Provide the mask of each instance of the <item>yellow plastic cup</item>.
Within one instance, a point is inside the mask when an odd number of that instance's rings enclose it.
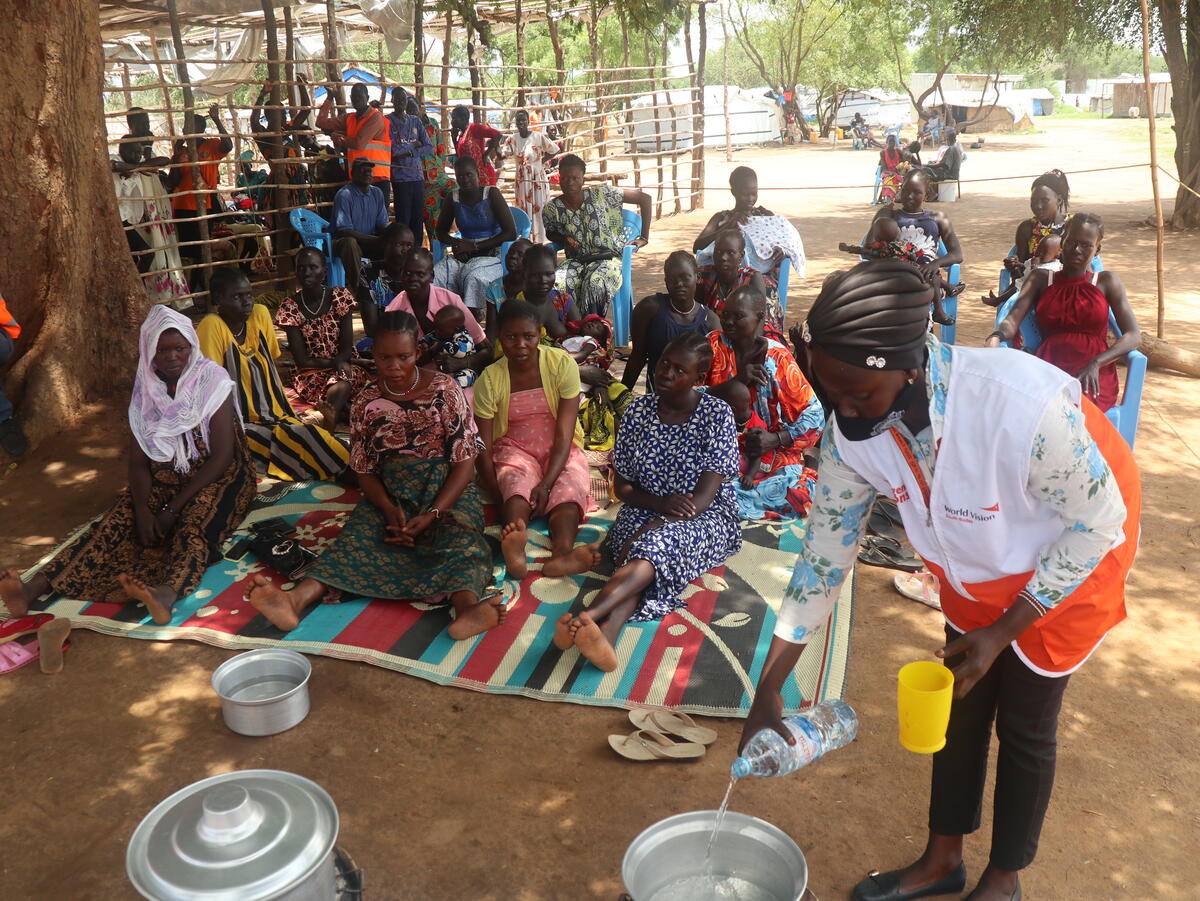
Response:
[[[953,693],[954,678],[951,670],[939,662],[917,661],[903,666],[899,672],[898,687],[899,736],[901,745],[914,753],[931,754],[941,750],[945,745]]]

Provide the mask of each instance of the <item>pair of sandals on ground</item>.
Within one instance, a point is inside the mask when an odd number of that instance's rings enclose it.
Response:
[[[628,735],[613,734],[608,736],[608,742],[615,752],[626,759],[639,762],[662,760],[697,760],[704,756],[707,748],[717,740],[718,734],[714,729],[698,725],[688,714],[664,709],[640,708],[628,711],[629,720],[637,729]]]
[[[64,653],[70,646],[71,620],[48,613],[40,613],[0,619],[0,673],[6,673],[38,660],[43,673],[52,674],[60,672],[64,665]],[[31,641],[22,641],[30,636],[35,636]]]

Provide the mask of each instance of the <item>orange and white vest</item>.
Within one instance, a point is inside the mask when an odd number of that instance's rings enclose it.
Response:
[[[346,155],[347,171],[351,170],[355,160],[360,157],[364,157],[372,161],[374,165],[372,175],[374,179],[390,179],[391,167],[391,143],[389,130],[385,121],[381,134],[365,144],[364,148],[356,150],[347,149]],[[345,119],[347,137],[353,139],[362,127],[374,116],[382,117],[382,113],[374,107],[369,107],[367,114],[361,120],[356,112],[347,113]]]
[[[1116,477],[1127,511],[1123,532],[1091,575],[1065,599],[1038,620],[1013,644],[1014,650],[1032,670],[1047,675],[1065,675],[1082,664],[1112,627],[1125,618],[1124,585],[1136,551],[1140,512],[1140,483],[1130,450],[1103,413],[1081,394],[1079,382],[1055,367],[1028,354],[990,349],[954,348],[944,424],[926,504],[921,482],[890,431],[863,441],[838,440],[838,449],[846,463],[875,487],[896,497],[908,540],[940,582],[942,610],[951,626],[963,632],[995,623],[1032,577],[1041,550],[1056,541],[1066,527],[1057,513],[1028,489],[1032,445],[1046,407],[1063,393],[1083,411],[1087,428]]]

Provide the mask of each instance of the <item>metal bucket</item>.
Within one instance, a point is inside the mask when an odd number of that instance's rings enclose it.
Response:
[[[225,722],[232,731],[249,736],[264,736],[282,732],[295,726],[305,718],[311,708],[307,684],[311,674],[311,664],[303,655],[289,650],[273,649],[259,649],[238,654],[221,664],[212,674],[212,687],[220,698]]]
[[[643,831],[630,845],[623,860],[622,880],[634,901],[679,901],[721,896],[711,884],[705,885],[704,871],[706,850],[716,821],[717,810],[684,813],[662,820]],[[724,880],[734,880],[730,884],[745,901],[800,901],[806,892],[808,874],[806,860],[800,848],[781,830],[763,820],[729,810],[725,815],[720,832],[712,848],[712,873],[718,885]]]

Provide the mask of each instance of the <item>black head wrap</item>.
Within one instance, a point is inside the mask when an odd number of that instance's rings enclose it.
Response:
[[[803,330],[804,340],[845,363],[864,369],[901,370],[921,368],[925,360],[925,341],[929,326],[934,289],[912,264],[897,258],[863,262],[848,271],[836,273],[827,278],[818,297],[809,312]]]

